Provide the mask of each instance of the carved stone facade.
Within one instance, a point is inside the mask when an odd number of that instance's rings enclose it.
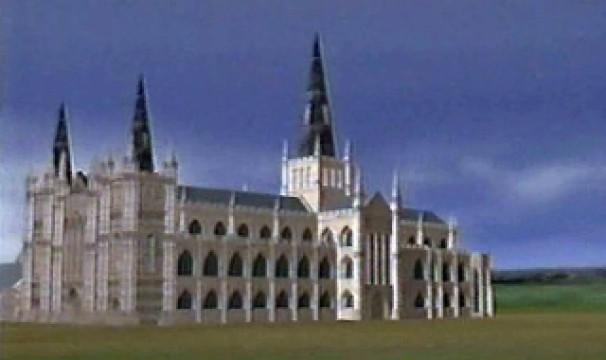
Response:
[[[179,183],[177,157],[171,156],[158,170],[154,167],[144,82],[140,80],[133,129],[133,150],[119,162],[109,158],[92,165],[87,175],[79,173],[72,179],[65,107],[61,111],[61,146],[54,154],[53,169],[28,177],[26,228],[22,253],[23,277],[20,287],[19,316],[24,321],[127,324],[146,323],[164,324],[386,319],[481,317],[494,315],[490,259],[487,255],[469,253],[459,248],[458,227],[452,222],[446,222],[431,212],[409,208],[400,195],[398,177],[394,176],[392,196],[387,201],[379,192],[367,197],[349,144],[341,157],[337,156],[319,40],[315,40],[303,142],[293,158],[285,144],[282,162],[282,183],[280,195],[185,186]]]

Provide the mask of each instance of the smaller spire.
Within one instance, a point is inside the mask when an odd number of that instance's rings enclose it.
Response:
[[[348,138],[345,142],[344,149],[344,153],[343,160],[346,161],[346,162],[351,160],[351,142]]]
[[[284,139],[286,140],[283,140],[282,158],[283,161],[287,161],[289,157],[289,147],[288,140]]]
[[[393,210],[396,210],[403,207],[402,194],[400,184],[399,176],[399,172],[395,169],[393,177],[392,190],[392,206]]]

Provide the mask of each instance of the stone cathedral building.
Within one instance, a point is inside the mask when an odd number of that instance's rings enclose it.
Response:
[[[87,173],[74,173],[65,106],[60,107],[50,170],[27,177],[26,232],[21,256],[22,268],[18,314],[22,321],[128,324],[141,323],[165,324],[387,319],[480,317],[493,316],[493,293],[491,283],[491,261],[488,255],[472,253],[459,247],[458,228],[452,221],[447,222],[430,211],[410,208],[401,195],[397,174],[390,196],[367,193],[362,182],[362,170],[347,144],[342,157],[338,155],[320,41],[315,38],[301,136],[296,148],[285,145],[281,165],[281,187],[279,195],[180,184],[177,158],[173,155],[157,167],[151,133],[145,85],[142,77],[139,81],[127,157],[94,162]]]

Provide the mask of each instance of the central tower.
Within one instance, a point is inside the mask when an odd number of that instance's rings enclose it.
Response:
[[[313,46],[312,57],[307,90],[307,98],[301,128],[301,137],[297,145],[295,157],[290,158],[288,146],[285,142],[282,159],[282,183],[281,194],[302,197],[315,212],[344,207],[348,207],[351,203],[353,188],[352,180],[354,175],[350,157],[350,146],[346,145],[343,160],[338,157],[336,141],[324,61],[322,43],[320,36],[316,34]]]

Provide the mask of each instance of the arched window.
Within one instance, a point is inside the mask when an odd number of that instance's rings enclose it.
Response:
[[[450,264],[445,262],[442,266],[442,281],[445,282],[449,282],[451,281],[451,277]]]
[[[344,246],[352,246],[353,244],[353,234],[350,228],[346,226],[341,232],[340,239],[341,245]]]
[[[327,228],[325,228],[322,233],[321,236],[322,243],[327,245],[331,245],[334,243],[334,239],[331,231]]]
[[[354,298],[352,294],[348,291],[346,291],[343,293],[342,300],[342,307],[345,308],[353,308],[354,304]]]
[[[297,273],[298,278],[309,278],[310,272],[310,266],[308,258],[304,255],[300,260],[298,264]]]
[[[424,278],[424,270],[422,261],[419,259],[417,259],[414,266],[414,279],[421,280],[425,279]]]
[[[177,275],[180,276],[191,276],[193,273],[193,259],[191,254],[188,250],[184,250],[179,256],[178,258],[177,267]]]
[[[288,261],[285,255],[281,255],[276,262],[275,273],[275,277],[278,278],[287,278],[289,275],[289,266]]]
[[[241,294],[237,291],[234,291],[230,297],[228,303],[228,308],[231,309],[241,309],[242,307],[242,298]]]
[[[191,309],[192,305],[192,298],[190,293],[186,290],[184,290],[179,296],[177,300],[177,309],[181,310],[190,309]]]
[[[411,246],[416,244],[416,240],[414,236],[410,236],[408,240],[408,244],[411,245]]]
[[[322,308],[330,308],[331,306],[331,300],[330,295],[326,290],[321,296],[319,300],[319,307]]]
[[[253,263],[252,276],[255,277],[266,277],[267,273],[266,268],[266,259],[260,254],[258,254]]]
[[[242,238],[248,238],[249,236],[249,229],[247,225],[246,224],[242,224],[238,227],[237,231],[237,235]]]
[[[418,293],[415,299],[414,306],[417,308],[424,308],[425,306],[425,300],[422,294],[420,293]]]
[[[216,293],[214,290],[210,290],[207,294],[204,300],[203,305],[203,309],[217,309],[218,305],[218,298]]]
[[[447,240],[444,238],[440,240],[439,247],[443,249],[446,249],[447,247]]]
[[[203,275],[206,276],[218,276],[218,258],[216,254],[212,251],[210,251],[206,257],[204,261],[203,270]]]
[[[189,234],[193,235],[197,235],[201,234],[201,230],[202,230],[200,223],[198,220],[194,219],[195,220],[191,221],[188,227],[188,230]]]
[[[120,303],[119,299],[115,298],[113,298],[111,302],[112,309],[116,311],[119,310],[120,310]]]
[[[310,298],[307,292],[305,292],[300,296],[299,296],[297,304],[298,308],[309,308],[310,306]]]
[[[463,282],[467,281],[466,276],[465,267],[464,269],[464,265],[462,262],[458,264],[457,271],[458,282]]]
[[[330,267],[330,263],[329,261],[325,256],[321,261],[319,265],[318,272],[318,277],[321,279],[329,279],[331,270]]]
[[[214,228],[214,235],[219,236],[224,236],[226,233],[226,229],[225,225],[221,222],[217,222]]]
[[[253,299],[252,308],[255,309],[261,309],[266,308],[266,302],[267,302],[265,293],[261,291],[259,291],[255,296]]]
[[[232,257],[230,261],[229,266],[228,275],[234,277],[241,277],[243,274],[243,262],[241,257],[239,253],[235,253]]]
[[[350,257],[346,257],[342,260],[341,264],[342,270],[342,277],[346,279],[349,279],[353,278],[353,262]]]
[[[432,247],[432,241],[429,237],[425,237],[423,241],[423,244],[428,247]]]
[[[462,292],[460,292],[459,295],[459,307],[461,308],[465,308],[466,306],[466,301],[465,294]]]
[[[266,240],[271,238],[271,231],[269,227],[265,225],[264,225],[261,229],[259,233],[259,237],[262,239]]]
[[[286,227],[282,230],[281,235],[281,240],[284,241],[290,241],[292,238],[292,232],[290,228],[288,227]]]
[[[473,304],[475,313],[480,311],[480,289],[479,274],[477,270],[474,270],[473,274],[474,288],[474,294],[473,300],[474,300]]]
[[[285,291],[281,291],[276,298],[275,303],[276,308],[288,308],[288,296],[286,292]]]
[[[451,297],[449,293],[444,293],[443,296],[443,308],[447,308],[451,307]]]
[[[308,228],[306,228],[303,233],[302,236],[302,240],[305,242],[311,242],[313,238],[313,234],[311,230]]]

